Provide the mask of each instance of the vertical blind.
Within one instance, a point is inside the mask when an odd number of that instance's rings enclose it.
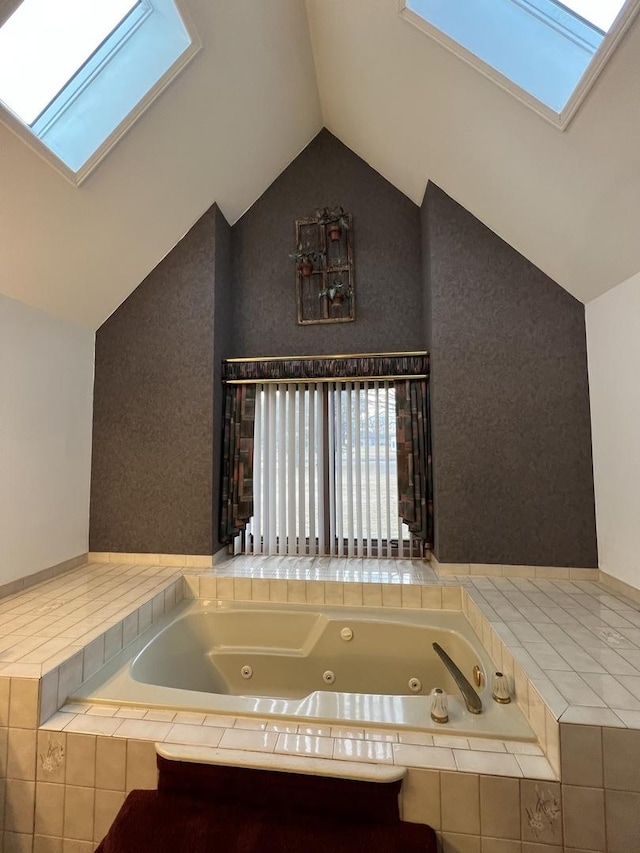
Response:
[[[398,514],[395,389],[391,382],[377,381],[274,383],[256,385],[253,484],[253,515],[243,533],[236,538],[234,550],[253,554],[318,555],[372,557],[410,556],[412,535]]]

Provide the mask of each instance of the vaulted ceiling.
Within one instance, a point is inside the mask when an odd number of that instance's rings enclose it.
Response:
[[[418,204],[430,178],[571,293],[586,302],[640,270],[640,17],[635,21],[567,131],[563,133],[398,16],[398,0],[199,0],[189,0],[189,10],[205,47],[80,187],[74,187],[0,123],[0,292],[91,328],[97,328],[215,200],[232,223],[250,206],[323,125]]]

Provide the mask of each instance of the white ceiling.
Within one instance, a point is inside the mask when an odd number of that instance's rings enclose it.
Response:
[[[189,8],[205,48],[79,188],[74,187],[0,124],[0,292],[91,328],[97,328],[215,200],[233,223],[324,125],[418,204],[430,178],[577,297],[586,302],[640,271],[640,17],[633,25],[566,133],[562,133],[398,16],[397,0],[189,0]]]

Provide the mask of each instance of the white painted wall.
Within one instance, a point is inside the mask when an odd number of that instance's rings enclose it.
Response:
[[[88,331],[0,295],[0,584],[23,577],[87,551],[91,448],[94,335]]]
[[[602,570],[640,589],[640,273],[586,305],[587,339],[593,436],[594,473],[599,556],[599,565]]]

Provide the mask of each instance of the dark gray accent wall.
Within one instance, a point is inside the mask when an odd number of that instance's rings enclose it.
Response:
[[[222,359],[229,357],[233,339],[231,241],[232,230],[221,212],[216,207],[215,240],[215,270],[213,360],[214,371],[213,394],[213,500],[212,510],[213,520],[212,536],[214,553],[225,546],[219,539],[221,478],[221,455],[223,420]]]
[[[421,210],[325,130],[319,134],[232,229],[215,204],[97,332],[90,544],[93,551],[210,554],[222,547],[218,539],[222,416],[221,359],[234,356],[305,355],[431,349],[435,520],[435,553],[442,562],[575,566],[597,566],[584,317],[584,307],[439,189],[430,183]],[[357,297],[356,323],[310,326],[297,326],[294,267],[288,256],[295,241],[294,222],[321,207],[340,205],[353,214]]]
[[[424,348],[424,324],[422,314],[422,298],[419,208],[327,131],[323,130],[233,227],[234,305],[234,354],[238,356],[270,356],[412,350]],[[340,205],[353,215],[356,294],[356,323],[303,326],[297,324],[294,265],[288,256],[295,247],[295,220],[314,215],[317,208]]]
[[[439,561],[585,567],[597,566],[584,306],[433,184],[428,185],[422,208],[423,247],[428,246],[425,276],[428,331],[432,357],[432,409],[437,533],[435,549]]]
[[[221,359],[233,356],[317,354],[419,349],[424,347],[419,208],[325,130],[319,134],[232,229],[215,204],[97,332],[90,546],[95,551],[208,554],[222,547],[218,538],[222,417]],[[294,265],[288,256],[295,246],[295,219],[312,215],[318,207],[340,205],[353,214],[356,262],[357,323],[308,327],[297,326]]]
[[[225,231],[215,204],[102,326],[96,336],[90,539],[91,551],[212,554],[214,348],[214,281],[216,271],[224,267],[224,247],[220,259],[216,252],[216,237]]]

